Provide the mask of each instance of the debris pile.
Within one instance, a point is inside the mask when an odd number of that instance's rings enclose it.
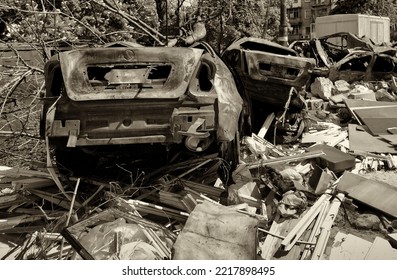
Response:
[[[272,68],[273,64],[251,65],[255,78],[243,72],[245,86],[252,99],[251,107],[245,104],[242,120],[262,120],[258,128],[254,125],[247,129],[239,127],[236,139],[230,143],[228,152],[233,155],[233,162],[222,156],[220,151],[202,153],[197,141],[190,157],[181,156],[182,152],[177,150],[172,158],[155,158],[157,166],[139,166],[141,158],[134,158],[134,165],[128,165],[123,162],[107,162],[99,172],[64,172],[58,157],[52,153],[47,142],[41,141],[40,146],[46,145],[47,162],[40,165],[32,161],[28,166],[0,166],[0,259],[129,259],[152,260],[177,259],[286,259],[294,260],[337,259],[397,259],[397,208],[397,119],[396,102],[397,84],[395,78],[374,81],[349,81],[341,79],[348,69],[341,67],[358,57],[354,53],[330,68],[333,72],[331,78],[319,75],[311,84],[300,91],[286,82],[289,76],[299,76],[299,71],[293,71],[286,76]],[[268,42],[246,40],[239,43],[249,55],[273,60]],[[264,89],[270,84],[284,94],[281,101],[256,89],[256,81],[261,81]],[[311,69],[314,60],[292,56],[297,70],[302,64]],[[274,62],[286,66],[291,50],[283,49]],[[188,122],[195,130],[187,132],[199,135],[198,128],[204,124],[204,118]],[[281,106],[273,110],[260,108],[262,103],[270,101]],[[231,111],[226,110],[222,125],[238,130],[231,122],[224,123]],[[64,135],[75,141],[78,137],[70,131]],[[306,71],[299,82],[308,80],[310,71]],[[369,55],[378,51],[365,45]],[[273,81],[267,78],[276,75],[282,75]],[[325,39],[322,46],[332,47]],[[332,54],[332,49],[327,48],[328,57]],[[80,165],[91,163],[82,159]],[[72,150],[65,149],[65,155]]]
[[[375,170],[394,170],[397,157],[394,152],[386,154],[349,150],[350,134],[341,133],[341,127],[334,124],[317,122],[315,126],[329,132],[321,134],[310,132],[302,137],[298,145],[276,145],[255,134],[243,137],[241,144],[239,165],[230,174],[231,178],[222,178],[220,169],[228,169],[224,161],[214,155],[168,165],[149,174],[131,175],[131,182],[85,177],[74,177],[59,173],[53,168],[38,170],[2,167],[0,173],[0,209],[1,259],[282,259],[370,259],[383,258],[377,252],[387,247],[388,257],[394,256],[396,249],[385,240],[395,238],[397,213],[394,206],[397,199],[397,188],[387,183],[364,177],[365,173]],[[357,222],[369,211],[380,217],[370,226],[372,242],[361,238],[367,245],[367,250],[349,255],[341,249],[341,242],[349,242],[361,237],[342,230],[350,227],[358,232],[364,227]],[[319,139],[308,141],[308,135]],[[336,141],[335,136],[343,135]]]

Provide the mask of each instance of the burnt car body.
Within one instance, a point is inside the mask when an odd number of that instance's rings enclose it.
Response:
[[[264,39],[248,37],[244,37],[233,42],[222,52],[222,57],[229,66],[233,69],[243,85],[245,92],[251,98],[278,107],[283,107],[289,98],[291,87],[299,89],[305,86],[309,82],[311,71],[315,65],[315,60],[306,58],[299,57],[297,52],[291,49],[269,41]]]
[[[344,32],[337,33],[308,41],[295,42],[290,46],[295,49],[299,48],[302,55],[308,57],[316,59],[316,69],[313,71],[316,76],[322,76],[327,77],[333,81],[343,79],[350,83],[355,81],[366,80],[388,79],[397,74],[397,68],[396,49],[389,46],[376,45],[369,38],[360,38],[352,33]]]
[[[81,149],[94,151],[99,147],[147,145],[135,148],[134,152],[146,153],[145,148],[158,144],[169,149],[171,145],[184,143],[188,150],[194,152],[203,152],[212,144],[219,146],[234,140],[237,128],[242,102],[230,71],[218,56],[207,45],[200,48],[172,47],[105,47],[78,49],[60,53],[49,60],[45,67],[46,88],[41,125],[41,136],[48,139],[50,144],[59,150],[66,149],[72,150]]]

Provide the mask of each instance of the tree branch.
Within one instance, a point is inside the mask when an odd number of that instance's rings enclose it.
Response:
[[[0,5],[0,10],[1,8],[5,9],[14,10],[24,13],[35,14],[57,15],[61,15],[69,18],[73,20],[87,29],[99,39],[101,43],[105,43],[99,35],[89,26],[85,24],[76,18],[63,12],[57,11],[58,12],[44,11],[46,12],[40,11],[32,11],[19,9],[16,7],[9,6],[1,4]]]
[[[146,34],[149,36],[161,45],[165,45],[166,44],[159,39],[166,40],[166,37],[145,23],[137,18],[130,15],[119,9],[117,9],[113,7],[108,3],[101,0],[93,0],[93,2],[108,10],[113,12],[121,16],[140,29]]]

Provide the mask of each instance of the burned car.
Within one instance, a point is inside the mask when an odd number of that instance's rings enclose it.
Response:
[[[235,71],[238,78],[240,79],[247,94],[251,98],[269,104],[276,107],[282,108],[289,98],[292,86],[299,90],[309,82],[311,71],[315,65],[315,60],[306,58],[299,57],[297,52],[291,49],[269,41],[264,39],[248,37],[244,37],[233,42],[223,51],[222,57],[231,68]]]
[[[180,47],[103,47],[80,49],[62,52],[50,59],[45,66],[46,89],[41,124],[41,136],[48,139],[50,146],[69,154],[78,151],[83,151],[87,154],[95,154],[102,150],[115,152],[132,153],[136,158],[148,152],[154,146],[161,146],[160,150],[170,150],[172,146],[180,144],[193,153],[203,152],[213,146],[220,150],[235,138],[242,102],[231,73],[227,67],[208,45],[196,48]]]
[[[345,32],[341,32],[304,42],[295,42],[290,46],[295,50],[299,48],[302,55],[308,57],[316,59],[316,67],[313,72],[317,76],[322,76],[327,77],[333,81],[343,79],[350,83],[355,81],[366,80],[368,81],[380,79],[388,79],[397,74],[397,70],[396,49],[392,47],[374,44],[370,39],[365,38],[361,38],[351,33]]]

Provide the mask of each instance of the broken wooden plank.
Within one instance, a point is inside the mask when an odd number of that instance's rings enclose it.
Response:
[[[282,250],[280,246],[282,241],[291,229],[297,224],[299,220],[293,218],[287,219],[280,217],[278,213],[274,220],[267,236],[264,242],[259,243],[259,247],[261,252],[261,257],[266,260],[279,259],[296,260],[302,252],[304,246],[309,245],[314,245],[313,243],[304,241],[306,237],[302,238],[304,240],[297,240],[296,242],[300,246],[294,246],[294,248],[287,252]]]
[[[330,236],[331,227],[332,227],[337,215],[339,211],[340,206],[345,196],[344,194],[340,193],[333,200],[322,224],[321,223],[320,234],[317,240],[317,244],[312,254],[311,260],[315,260],[314,259],[318,260],[323,259],[323,255],[326,248],[327,243]]]
[[[1,219],[0,220],[0,232],[2,232],[4,230],[10,229],[15,227],[21,224],[37,221],[42,219],[43,217],[42,215],[38,216],[26,215],[23,215],[19,216],[9,218]]]
[[[315,218],[317,217],[320,212],[322,208],[324,203],[331,198],[331,196],[327,190],[327,193],[323,194],[304,215],[299,221],[295,227],[289,233],[286,237],[281,243],[282,246],[285,251],[289,251],[293,247],[296,242],[302,235]]]
[[[272,113],[268,115],[259,132],[258,133],[258,137],[263,138],[264,138],[271,124],[275,117],[275,115],[273,111]]]
[[[322,133],[316,132],[318,133],[303,133],[301,143],[305,144],[310,143],[324,143],[328,145],[333,147],[344,140],[348,137],[348,135],[347,131],[333,130],[329,131],[322,131]]]
[[[263,145],[270,150],[269,151],[269,152],[276,156],[281,157],[287,156],[287,154],[268,141],[262,138],[261,138],[257,135],[253,133],[252,134],[252,138],[259,143]]]
[[[1,175],[13,178],[28,177],[33,177],[46,178],[51,179],[51,175],[49,173],[38,171],[28,170],[20,168],[14,168],[16,167],[6,170],[0,170],[0,175]]]
[[[133,200],[128,200],[127,202],[137,210],[140,212],[144,213],[151,214],[163,217],[175,219],[181,221],[186,221],[189,216],[189,213],[182,211],[180,211],[166,207],[160,206],[154,204],[141,201]]]
[[[301,154],[272,159],[264,160],[262,160],[258,162],[247,164],[247,165],[249,169],[253,169],[258,168],[262,166],[273,165],[277,164],[286,163],[297,161],[301,161],[306,159],[310,159],[319,157],[326,154],[322,151],[311,151],[309,152],[303,153]]]
[[[0,209],[4,209],[12,206],[27,202],[29,201],[29,199],[22,195],[13,193],[14,194],[1,195],[0,198]]]
[[[16,234],[31,233],[45,230],[47,225],[43,223],[42,225],[32,226],[17,226],[12,228],[0,230],[2,234]]]
[[[171,192],[161,190],[157,193],[158,197],[158,201],[162,204],[167,204],[165,205],[171,206],[177,209],[184,210],[182,211],[187,211],[187,209],[185,205],[184,205],[182,201],[183,199],[183,195]]]
[[[320,228],[324,220],[329,209],[329,201],[326,201],[326,203],[323,203],[322,209],[321,209],[319,214],[311,230],[308,240],[309,242],[313,242],[316,241],[320,231]],[[312,253],[312,248],[314,247],[309,246],[305,246],[300,259],[305,260],[303,259],[308,259],[308,258]]]
[[[35,195],[48,201],[65,209],[69,210],[70,208],[70,203],[69,201],[64,199],[63,197],[61,198],[56,194],[46,192],[38,190],[39,189],[31,189],[30,192]],[[79,207],[81,206],[76,204],[78,203],[74,204],[74,209],[81,208]]]
[[[14,180],[12,182],[12,186],[17,190],[27,190],[35,188],[42,188],[55,185],[54,181],[50,179],[46,178],[28,178],[24,179]]]
[[[193,181],[182,179],[177,180],[177,184],[183,187],[187,187],[192,189],[200,193],[201,193],[205,194],[213,199],[218,200],[223,192],[225,191],[224,189],[199,183]]]

